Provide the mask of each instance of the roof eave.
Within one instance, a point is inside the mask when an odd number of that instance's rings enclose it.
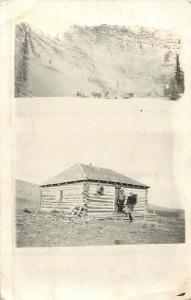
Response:
[[[150,188],[150,186],[138,184],[133,184],[121,182],[115,181],[99,180],[91,179],[85,178],[87,179],[82,179],[74,181],[63,182],[57,183],[45,183],[40,185],[40,187],[55,186],[65,185],[69,184],[73,184],[81,182],[89,181],[90,182],[105,183],[118,185],[127,186],[135,188],[146,189]]]

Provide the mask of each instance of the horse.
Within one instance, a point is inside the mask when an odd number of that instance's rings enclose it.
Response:
[[[98,92],[92,92],[91,95],[95,98],[101,98],[102,94]]]

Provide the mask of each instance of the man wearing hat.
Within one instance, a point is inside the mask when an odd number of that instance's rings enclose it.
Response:
[[[125,200],[125,196],[123,188],[122,190],[121,188],[119,193],[117,205],[118,205],[118,212],[121,213],[123,212],[123,209]]]

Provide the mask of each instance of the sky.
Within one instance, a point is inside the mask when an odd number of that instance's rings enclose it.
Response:
[[[98,167],[109,168],[150,186],[149,195],[149,199],[153,204],[171,207],[181,207],[180,198],[177,182],[177,177],[179,165],[174,161],[178,158],[175,149],[176,139],[171,131],[165,131],[141,130],[137,130],[135,123],[140,124],[133,114],[112,114],[108,117],[104,112],[99,115],[95,114],[83,114],[79,112],[78,117],[74,111],[64,111],[58,115],[53,112],[18,115],[15,121],[16,140],[17,150],[14,157],[15,169],[15,178],[40,184],[51,177],[56,175],[74,164],[79,163],[91,164]]]
[[[11,15],[15,23],[26,22],[30,24],[34,29],[43,31],[53,37],[57,35],[57,33],[62,32],[68,28],[69,26],[74,24],[81,25],[115,24],[129,26],[136,26],[136,25],[154,28],[159,28],[184,31],[181,27],[183,23],[184,25],[190,21],[186,15],[185,17],[185,3],[172,0],[173,1],[151,1],[147,0],[123,1],[66,1],[27,1],[18,0],[20,1],[12,1],[11,8]],[[184,17],[184,23],[180,20]],[[50,4],[54,2],[54,6]],[[144,9],[146,5],[148,9]]]

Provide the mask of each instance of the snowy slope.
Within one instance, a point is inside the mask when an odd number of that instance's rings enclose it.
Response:
[[[164,86],[170,82],[175,75],[176,54],[179,50],[180,46],[180,41],[176,39],[168,32],[152,31],[148,31],[143,28],[134,30],[124,27],[105,25],[90,27],[73,26],[68,30],[53,39],[41,32],[34,32],[30,26],[26,24],[18,24],[16,28],[15,51],[15,79],[16,85],[15,92],[16,96],[74,96],[78,90],[85,95],[89,95],[94,91],[104,93],[108,91],[111,95],[121,97],[127,93],[133,92],[136,97],[164,97]],[[26,73],[23,76],[23,67]]]

